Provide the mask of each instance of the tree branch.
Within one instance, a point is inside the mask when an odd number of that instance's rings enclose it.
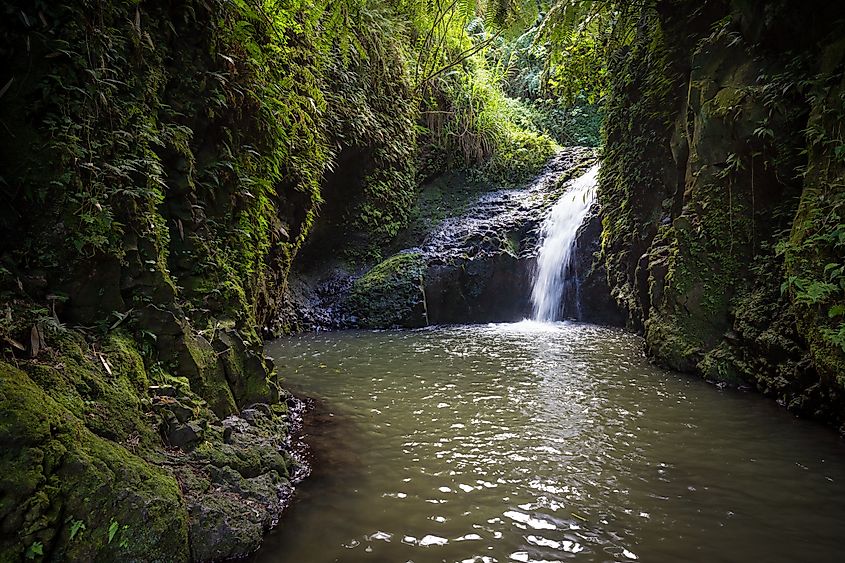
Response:
[[[427,76],[416,85],[414,89],[414,93],[418,93],[422,86],[435,77],[456,66],[483,49],[500,37],[501,32],[496,32],[494,35],[477,45],[462,52],[455,60]]]

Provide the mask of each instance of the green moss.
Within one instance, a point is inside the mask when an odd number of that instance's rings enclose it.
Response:
[[[354,282],[345,304],[345,309],[357,318],[357,324],[363,327],[381,328],[393,326],[418,326],[425,323],[424,312],[425,305],[422,284],[425,267],[425,259],[420,253],[399,253],[380,263]]]
[[[251,449],[234,447],[228,444],[218,447],[204,441],[194,451],[195,456],[213,466],[220,468],[229,467],[245,478],[252,478],[271,471],[276,471],[287,478],[292,463],[290,459],[272,448],[260,449],[255,448]]]
[[[58,559],[79,560],[109,559],[116,560],[184,561],[189,559],[187,537],[187,516],[176,481],[164,471],[145,462],[122,446],[92,434],[76,416],[50,397],[23,372],[0,361],[0,521],[4,533],[0,542],[0,560],[21,559],[25,548],[38,540]],[[69,538],[71,520],[82,520],[86,526],[84,541]],[[109,542],[109,528],[113,522],[119,526],[115,537]]]
[[[96,435],[121,443],[128,442],[142,448],[153,448],[161,442],[144,417],[141,402],[146,396],[148,384],[145,369],[132,339],[126,333],[113,333],[108,336],[101,352],[81,351],[88,348],[78,335],[62,328],[54,327],[42,331],[51,348],[45,352],[42,361],[25,362],[22,367],[33,381],[48,393],[54,400],[80,420]]]
[[[725,383],[729,385],[736,386],[746,383],[749,379],[749,374],[746,373],[745,368],[741,363],[737,361],[731,348],[727,343],[723,342],[713,350],[708,351],[701,361],[696,367],[707,380]]]
[[[680,371],[689,372],[694,371],[704,352],[700,336],[683,324],[683,320],[671,315],[663,315],[654,310],[645,323],[646,346],[648,353],[670,368]]]
[[[218,353],[218,357],[222,362],[226,378],[229,383],[230,389],[237,404],[242,407],[257,402],[269,403],[273,402],[273,396],[271,390],[272,383],[266,375],[261,356],[254,351],[241,348],[232,343],[222,352]],[[228,339],[223,343],[229,343]]]
[[[110,332],[104,343],[103,353],[115,363],[113,373],[117,373],[118,378],[125,377],[139,396],[146,396],[149,383],[143,359],[138,351],[134,338],[126,332]]]
[[[214,413],[221,417],[238,412],[236,404],[222,365],[218,358],[216,353],[209,343],[200,337],[184,336],[185,356],[181,361],[179,365],[191,382],[191,389],[205,400],[206,400]]]

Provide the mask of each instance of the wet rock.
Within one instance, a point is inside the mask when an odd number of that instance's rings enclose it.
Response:
[[[529,262],[507,254],[501,254],[490,258],[458,261],[447,265],[432,265],[427,270],[425,288],[429,319],[432,324],[476,322],[516,321],[527,316],[530,309],[530,296],[531,278]]]
[[[193,416],[193,410],[178,402],[176,402],[170,406],[170,409],[176,417],[180,423],[185,423],[189,421]]]
[[[257,426],[261,424],[263,420],[266,415],[262,412],[255,408],[249,408],[242,410],[241,415],[240,413],[241,418],[253,426]]]
[[[180,341],[181,345],[178,351],[177,374],[188,378],[191,383],[191,388],[196,390],[199,395],[208,402],[211,409],[219,416],[224,416],[238,411],[236,405],[231,387],[220,359],[211,344],[201,335],[184,334]]]
[[[273,382],[268,380],[272,370],[272,364],[267,364],[260,345],[248,342],[237,330],[231,329],[218,330],[211,345],[215,352],[237,405],[242,405],[260,401],[270,401],[277,391]]]
[[[408,328],[423,326],[427,323],[425,296],[423,292],[423,277],[425,266],[425,257],[418,251],[404,251],[388,258],[354,281],[347,295],[341,300],[339,307],[349,319],[350,324],[367,328],[403,327]]]
[[[275,364],[273,358],[265,355],[263,358],[264,364],[269,372],[271,372],[275,371]]]
[[[193,448],[199,442],[203,439],[203,428],[197,422],[180,423],[173,415],[173,419],[168,421],[166,438],[169,444],[187,451]]]
[[[578,148],[565,151],[553,158],[542,173],[525,188],[493,192],[482,197],[468,213],[445,221],[438,230],[431,234],[423,247],[429,265],[426,275],[426,292],[429,320],[433,323],[516,321],[531,315],[530,296],[542,227],[549,210],[567,189],[570,179],[577,177],[596,161],[591,150]],[[567,309],[578,313],[572,316],[578,320],[620,325],[621,317],[611,296],[604,269],[597,257],[600,243],[601,219],[596,211],[579,232],[573,262],[575,277]]]
[[[242,353],[246,350],[246,346],[243,340],[237,332],[233,330],[220,330],[215,333],[215,337],[212,343],[212,345],[216,352],[221,353],[231,350]]]
[[[189,533],[191,538],[194,558],[201,561],[212,561],[242,558],[257,550],[260,545],[264,531],[263,518],[254,511],[246,508],[258,507],[258,503],[250,503],[245,506],[245,502],[238,496],[230,493],[220,492],[206,495],[200,501],[189,504],[188,509],[191,523]]]
[[[176,397],[179,393],[175,386],[169,385],[154,385],[148,387],[149,394],[153,396]]]
[[[568,300],[566,311],[575,311],[574,320],[614,326],[624,326],[626,318],[611,294],[604,264],[600,257],[601,244],[602,219],[597,205],[591,210],[591,214],[579,230],[576,239],[572,259],[572,266],[574,277],[573,290],[564,298]]]
[[[153,411],[162,414],[166,412],[174,416],[179,423],[184,423],[192,419],[195,411],[191,408],[186,406],[174,399],[166,400],[166,402],[157,396],[152,404]]]
[[[222,421],[224,429],[224,432],[228,430],[230,435],[233,433],[242,434],[249,431],[249,422],[239,416],[231,416],[226,418]]]
[[[179,473],[190,517],[190,534],[194,558],[198,560],[223,560],[247,556],[258,548],[266,531],[276,525],[291,496],[292,488],[289,475],[294,474],[294,461],[287,452],[290,448],[286,441],[288,423],[267,404],[254,404],[243,410],[243,416],[232,415],[223,420],[220,429],[209,429],[210,440],[200,444],[190,455],[192,470],[179,469]]]
[[[201,444],[196,451],[198,458],[217,467],[229,466],[245,477],[252,478],[272,470],[284,476],[288,475],[293,462],[287,454],[284,437],[287,427],[284,420],[277,416],[270,419],[259,411],[252,410],[253,421],[263,420],[263,424],[254,425],[239,416],[230,416],[222,421],[223,428],[220,447],[211,447]]]
[[[227,466],[222,468],[209,465],[205,468],[212,483],[219,486],[223,490],[260,503],[263,508],[259,511],[263,513],[262,521],[266,527],[272,525],[281,513],[281,499],[288,488],[288,481],[280,476],[276,471],[271,471],[253,478],[244,478],[241,474]]]
[[[277,523],[292,494],[292,479],[300,479],[305,473],[290,454],[289,436],[291,419],[276,412],[297,413],[304,407],[300,401],[292,411],[283,405],[252,404],[239,415],[232,415],[216,424],[209,424],[203,428],[203,440],[185,453],[171,454],[177,462],[173,467],[181,487],[188,513],[189,533],[193,560],[225,560],[244,557],[258,549],[265,533]],[[186,425],[196,431],[195,421]],[[175,423],[175,415],[171,415],[170,423]]]
[[[205,469],[212,483],[227,486],[227,488],[237,487],[238,483],[243,480],[243,477],[236,471],[227,466],[220,468],[208,464]]]
[[[263,414],[264,416],[269,417],[273,416],[273,411],[270,405],[266,403],[255,403],[248,408],[251,410],[256,411]]]
[[[358,325],[356,314],[342,311],[340,304],[349,293],[354,280],[361,274],[347,270],[344,265],[333,263],[325,263],[315,272],[304,273],[296,272],[291,276],[287,285],[284,298],[284,322],[278,318],[269,330],[271,334],[278,335],[307,330],[343,328]]]

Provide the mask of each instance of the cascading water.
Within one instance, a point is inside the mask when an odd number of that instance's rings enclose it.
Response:
[[[595,189],[599,167],[595,165],[587,173],[575,180],[566,192],[554,206],[541,231],[541,245],[538,257],[531,297],[534,320],[548,322],[562,319],[568,313],[564,309],[567,284],[572,272],[572,257],[578,230],[583,223],[595,198]]]

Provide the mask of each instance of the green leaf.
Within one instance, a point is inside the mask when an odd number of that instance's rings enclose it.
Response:
[[[70,539],[73,540],[79,533],[80,539],[83,535],[79,532],[86,530],[86,526],[82,520],[73,520],[71,524],[70,531]]]
[[[43,544],[40,542],[35,542],[26,549],[25,556],[28,559],[35,559],[36,557],[43,556]]]
[[[787,291],[791,289],[797,278],[796,276],[789,276],[787,280],[786,280],[781,284],[780,291],[783,296]]]
[[[839,316],[845,315],[845,305],[839,304],[831,307],[828,312],[828,317],[833,318]]]
[[[118,523],[114,520],[113,519],[109,527],[108,534],[108,543],[110,544],[112,541],[119,528],[119,527]]]
[[[129,544],[129,539],[125,533],[124,533],[119,544],[119,547],[123,549],[127,548]],[[125,532],[129,529],[129,525],[126,525],[122,526],[122,531]]]

